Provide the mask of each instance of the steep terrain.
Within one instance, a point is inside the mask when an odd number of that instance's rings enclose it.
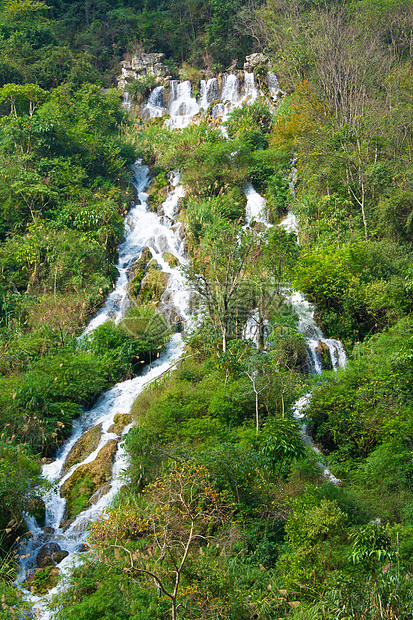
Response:
[[[31,616],[80,620],[166,618],[409,619],[412,615],[412,492],[411,287],[412,3],[393,0],[373,4],[365,2],[199,2],[44,2],[7,0],[0,5],[0,265],[1,434],[0,443],[0,619]],[[25,596],[12,584],[18,572]]]

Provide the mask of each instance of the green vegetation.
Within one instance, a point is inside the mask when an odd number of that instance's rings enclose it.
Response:
[[[171,330],[156,308],[168,281],[145,248],[129,274],[132,307],[117,326],[110,320],[80,340],[83,327],[113,287],[118,246],[123,234],[123,218],[132,199],[130,165],[139,155],[152,169],[149,205],[155,211],[165,198],[169,172],[179,170],[187,193],[180,207],[190,262],[181,269],[195,292],[192,306],[200,321],[190,335],[185,333],[186,353],[175,369],[145,388],[131,411],[134,425],[124,440],[129,457],[128,480],[106,515],[90,527],[91,554],[71,572],[70,583],[53,601],[56,619],[97,620],[195,619],[408,620],[413,616],[412,570],[413,565],[412,238],[412,2],[395,0],[320,3],[305,0],[105,1],[6,0],[0,4],[0,346],[0,619],[11,620],[27,613],[13,584],[16,574],[15,543],[24,532],[22,510],[45,518],[37,493],[41,457],[49,457],[70,433],[73,419],[117,381],[138,375],[142,366],[158,356]],[[172,75],[192,81],[195,94],[200,76],[242,63],[247,53],[264,49],[284,91],[274,110],[263,97],[232,112],[225,125],[228,138],[211,126],[209,115],[184,130],[169,131],[158,118],[144,124],[122,109],[119,93],[112,88],[124,53],[163,52]],[[328,337],[342,339],[350,356],[347,368],[312,379],[307,372],[305,341],[283,293],[287,281],[317,305],[317,321]],[[93,462],[76,469],[64,484],[68,519],[85,509],[96,491],[107,488],[118,439],[112,439]],[[341,485],[327,482],[290,414],[294,401],[312,388],[308,412],[309,430]],[[267,199],[270,229],[255,222],[244,228],[247,181]],[[67,469],[97,448],[101,430],[96,426],[75,445],[66,463]],[[57,568],[49,566],[38,571],[30,586],[38,594],[48,591],[57,578]],[[299,218],[300,240],[276,226],[290,206]],[[131,98],[142,102],[154,83],[151,76],[128,85]],[[255,323],[258,347],[243,337],[246,319]],[[110,431],[119,435],[131,417],[119,413]],[[254,70],[265,91],[265,63]],[[299,173],[294,192],[290,186],[293,160]],[[174,268],[177,259],[165,252],[162,258]]]

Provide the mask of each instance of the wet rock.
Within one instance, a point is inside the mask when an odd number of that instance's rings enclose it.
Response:
[[[48,526],[46,527],[42,527],[42,531],[46,534],[50,535],[54,534],[55,531],[54,528]]]
[[[147,201],[150,207],[153,212],[157,211],[160,206],[165,200],[168,194],[168,185],[161,187],[155,183],[152,183],[146,191],[148,195]]]
[[[112,485],[109,484],[104,486],[97,491],[97,492],[93,494],[89,501],[89,503],[94,505],[95,504],[105,495],[111,490],[112,486]]]
[[[171,268],[173,268],[177,267],[180,263],[179,261],[172,253],[168,252],[164,252],[163,255],[163,259],[169,264]]]
[[[63,474],[72,466],[84,460],[97,448],[101,437],[101,425],[93,427],[84,433],[74,445],[70,451],[65,461],[63,469]]]
[[[61,496],[65,498],[67,503],[67,516],[69,519],[77,515],[89,506],[89,500],[99,488],[110,482],[112,466],[113,461],[117,448],[117,440],[113,439],[108,441],[106,445],[100,450],[95,460],[89,463],[80,465],[64,483],[60,489]]]
[[[135,297],[138,295],[140,290],[142,281],[146,274],[147,267],[149,263],[152,259],[152,254],[149,248],[145,247],[140,257],[129,271],[128,275],[130,283],[129,282],[128,290],[129,294]]]
[[[169,280],[170,275],[155,268],[151,268],[148,272],[142,283],[142,284],[138,300],[145,304],[152,302],[158,303],[160,299],[166,288]]]
[[[315,350],[318,357],[321,361],[323,369],[328,370],[332,370],[333,366],[328,345],[321,341],[320,341],[317,346]]]
[[[65,520],[60,523],[59,528],[63,530],[64,532],[73,524],[76,519],[76,517],[71,517],[73,518],[67,519]]]
[[[69,552],[65,550],[62,550],[55,553],[54,553],[52,557],[55,564],[58,564],[65,558],[69,555]]]
[[[44,501],[39,497],[36,496],[29,499],[27,511],[31,516],[35,518],[39,526],[40,527],[44,527],[45,523],[46,510]]]
[[[114,433],[120,436],[125,426],[132,423],[132,418],[131,414],[121,414],[119,413],[114,416],[113,424],[109,427],[108,432],[110,433]]]
[[[89,551],[90,547],[85,543],[82,543],[76,547],[76,551],[79,553],[81,553]]]
[[[51,565],[54,566],[53,558],[52,555],[60,551],[61,551],[61,546],[54,542],[50,542],[42,546],[37,555],[36,561],[38,568],[44,568]]]

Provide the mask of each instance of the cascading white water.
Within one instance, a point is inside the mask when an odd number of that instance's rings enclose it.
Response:
[[[224,103],[234,103],[238,100],[239,96],[239,88],[238,79],[235,74],[230,74],[228,75],[224,74],[222,81],[223,85],[220,99],[221,98]]]
[[[153,89],[144,108],[143,115],[145,120],[150,118],[161,117],[166,113],[166,109],[164,103],[165,90],[164,86],[158,86]]]
[[[274,101],[276,101],[281,94],[283,94],[283,92],[280,88],[278,80],[276,76],[273,72],[269,71],[267,75],[267,84],[269,91],[270,94]]]
[[[189,125],[195,115],[199,113],[200,107],[195,99],[192,95],[192,87],[190,81],[178,82],[174,80],[171,83],[171,96],[169,110],[170,117],[165,124],[171,129],[174,129],[186,127]]]
[[[219,99],[219,91],[218,82],[217,78],[212,78],[207,81],[201,79],[200,86],[200,93],[199,104],[201,109],[206,110],[213,101]]]
[[[169,118],[165,122],[166,126],[172,129],[177,129],[187,127],[199,112],[207,110],[212,102],[217,101],[210,113],[215,118],[220,118],[221,122],[225,121],[232,110],[246,102],[251,103],[263,94],[256,84],[254,73],[243,72],[243,84],[238,74],[222,74],[221,87],[217,78],[212,78],[207,81],[200,80],[200,93],[197,100],[193,95],[191,83],[186,81],[171,80],[169,86],[169,106],[165,104],[166,94],[163,86],[156,87],[150,95],[142,113],[144,120],[169,114]],[[269,80],[274,82],[275,76]],[[272,96],[272,91],[270,87],[270,96]]]
[[[314,321],[314,306],[305,297],[302,293],[285,288],[284,295],[298,317],[298,331],[304,335],[306,343],[308,368],[310,373],[315,374],[321,373],[323,369],[321,359],[318,352],[321,342],[328,348],[332,366],[335,371],[339,368],[345,366],[347,359],[343,344],[337,340],[324,338],[321,330]],[[255,220],[269,227],[266,215],[266,200],[258,194],[251,184],[247,184],[243,190],[247,198],[246,213],[247,226]],[[304,443],[321,457],[321,452],[315,445],[307,430],[307,426],[305,422],[305,411],[311,399],[313,393],[309,392],[298,400],[292,408],[292,414],[294,418],[300,421],[300,428]],[[258,345],[259,335],[259,321],[257,310],[248,319],[245,326],[243,336],[252,340]],[[297,221],[291,210],[279,225],[288,232],[298,233]],[[322,471],[324,477],[335,484],[340,482],[319,459],[318,465]]]
[[[311,391],[299,399],[293,406],[292,413],[293,418],[300,422],[300,430],[304,443],[316,453],[317,455],[322,456],[320,451],[314,443],[310,435],[309,435],[305,421],[305,412],[310,402],[312,395]],[[322,470],[323,476],[328,480],[334,484],[339,484],[341,481],[333,475],[320,459],[317,463],[318,467]]]
[[[101,396],[94,407],[75,421],[72,435],[60,449],[53,462],[43,467],[43,477],[55,485],[43,496],[46,506],[46,529],[39,527],[33,518],[29,518],[27,523],[33,536],[20,549],[20,573],[17,581],[21,584],[36,565],[37,554],[44,544],[55,543],[70,554],[58,564],[63,576],[78,559],[79,551],[87,536],[87,524],[96,519],[111,502],[124,481],[122,476],[126,466],[126,458],[124,448],[119,443],[114,462],[110,484],[106,490],[89,508],[83,511],[70,523],[62,524],[65,510],[65,501],[60,495],[61,487],[77,468],[93,461],[108,441],[118,440],[117,435],[108,431],[117,413],[129,413],[135,399],[147,384],[167,371],[181,355],[184,347],[180,334],[175,334],[170,340],[165,352],[138,377],[118,384]],[[173,222],[178,210],[178,200],[185,194],[178,175],[173,175],[170,179],[172,186],[163,205],[164,216],[159,216],[150,211],[146,201],[147,195],[144,190],[149,180],[148,168],[137,163],[134,168],[138,202],[130,210],[125,222],[125,242],[119,247],[118,279],[113,292],[85,330],[84,336],[109,319],[119,320],[127,307],[127,294],[128,272],[145,247],[149,247],[154,259],[169,276],[167,288],[164,294],[167,299],[166,305],[174,308],[174,312],[179,313],[182,323],[188,321],[190,314],[189,302],[190,294],[178,266],[174,268],[164,259],[164,252],[173,255],[181,265],[186,262],[184,247],[180,234],[180,224]],[[62,476],[62,470],[66,459],[72,447],[86,430],[99,424],[102,432],[98,446],[87,458],[73,466]],[[45,603],[39,597],[28,595],[38,619],[48,620],[50,614]],[[48,596],[54,593],[53,589]]]
[[[244,72],[244,95],[243,100],[249,103],[253,103],[257,98],[260,92],[257,87],[255,83],[255,77],[253,73]]]
[[[316,324],[314,318],[314,306],[299,292],[286,290],[285,294],[298,317],[298,331],[304,335],[306,342],[308,368],[310,373],[317,374],[321,373],[323,369],[321,359],[317,353],[321,343],[327,346],[334,372],[346,365],[347,358],[343,344],[337,340],[324,338],[321,330]],[[300,421],[301,433],[305,444],[321,456],[321,452],[314,443],[312,438],[308,432],[305,420],[305,411],[311,400],[312,395],[310,391],[296,402],[292,410],[293,417]],[[293,213],[289,212],[279,225],[289,232],[294,232],[298,235],[297,221]],[[339,484],[340,480],[336,478],[320,459],[317,464],[323,472],[323,476],[334,484]],[[297,174],[293,163],[293,175]]]
[[[184,244],[179,234],[178,228],[172,229],[171,225],[178,207],[178,201],[184,194],[183,186],[178,185],[178,177],[172,179],[177,185],[169,194],[164,204],[169,219],[164,221],[148,209],[147,201],[147,195],[143,190],[147,187],[149,180],[149,169],[139,163],[133,166],[134,174],[134,183],[139,201],[130,210],[125,221],[125,240],[119,247],[119,258],[117,267],[119,274],[114,290],[108,297],[104,305],[90,322],[84,333],[86,335],[108,320],[118,322],[129,305],[128,288],[129,279],[127,274],[144,248],[149,247],[153,257],[165,272],[173,276],[174,284],[181,290],[184,285],[183,279],[178,269],[171,268],[168,262],[164,260],[163,253],[173,254],[180,263],[186,262]],[[185,305],[181,305],[183,312],[185,312]],[[187,319],[188,315],[182,318]]]
[[[268,226],[268,220],[266,212],[266,201],[253,187],[251,183],[247,183],[244,188],[244,192],[247,199],[246,210],[246,220],[249,225],[253,221],[262,223]]]
[[[123,106],[126,110],[127,109],[131,108],[132,100],[129,92],[125,91],[123,95],[123,99],[122,108]]]
[[[293,233],[297,234],[298,224],[297,219],[295,215],[292,211],[289,211],[287,215],[282,221],[280,225],[281,226],[283,227],[285,231],[289,233],[293,232]],[[298,239],[298,234],[297,237]]]

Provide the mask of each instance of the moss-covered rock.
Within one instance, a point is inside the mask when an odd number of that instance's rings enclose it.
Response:
[[[152,255],[150,250],[147,246],[142,252],[141,256],[135,263],[129,273],[129,281],[130,279],[128,290],[130,295],[136,297],[139,293],[142,281],[146,274],[146,270],[148,265],[152,258]]]
[[[162,254],[164,260],[169,264],[171,268],[173,268],[177,267],[180,263],[178,259],[171,253],[167,252],[166,252]]]
[[[148,197],[147,201],[152,211],[155,212],[165,200],[167,196],[167,187],[158,189],[150,187],[147,189]]]
[[[166,273],[158,270],[155,262],[150,266],[148,272],[142,283],[141,289],[139,297],[139,301],[144,304],[151,303],[158,303],[167,286],[170,276]]]
[[[113,486],[109,484],[102,487],[95,492],[92,496],[89,501],[89,504],[93,505],[97,503],[100,499],[110,491],[112,487]]]
[[[113,460],[117,449],[117,440],[113,439],[108,441],[106,445],[102,448],[94,461],[79,466],[73,473],[64,483],[61,488],[61,496],[65,498],[67,503],[67,511],[66,518],[70,519],[86,509],[89,505],[89,500],[96,491],[110,481]]]
[[[33,594],[45,594],[56,585],[60,569],[53,565],[50,565],[43,568],[38,569],[24,581],[25,585]]]
[[[113,424],[109,427],[108,432],[110,433],[114,433],[120,436],[125,426],[132,423],[132,418],[131,414],[121,414],[119,413],[114,416]]]
[[[321,341],[320,341],[318,345],[315,350],[317,355],[321,361],[323,369],[328,370],[332,370],[333,366],[332,367],[332,362],[328,345]]]
[[[102,434],[101,425],[93,427],[83,434],[71,449],[64,463],[63,474],[72,466],[85,460],[98,446]]]
[[[69,555],[69,552],[65,550],[60,550],[53,554],[52,558],[55,564],[58,564]]]
[[[166,173],[165,171],[161,171],[152,181],[149,187],[146,191],[148,195],[147,201],[152,211],[156,211],[160,205],[164,202],[167,196],[168,186],[169,185]]]

